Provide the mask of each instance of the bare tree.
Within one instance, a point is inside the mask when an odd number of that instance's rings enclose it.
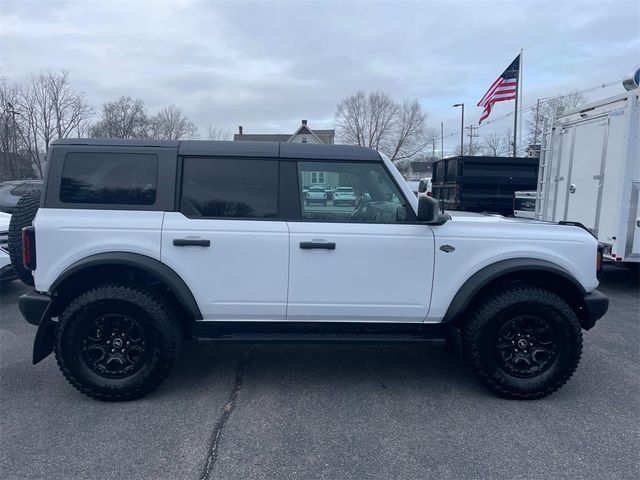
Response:
[[[63,70],[59,73],[48,72],[39,76],[37,82],[44,84],[46,92],[49,97],[52,113],[52,126],[55,138],[67,138],[84,125],[93,115],[93,109],[86,101],[84,92],[77,92],[73,90],[70,84],[68,72]]]
[[[121,96],[117,101],[104,103],[101,118],[89,128],[89,133],[91,137],[100,138],[119,138],[123,139],[142,138],[149,138],[149,119],[146,113],[143,101],[139,99],[133,99],[127,96]]]
[[[150,137],[156,139],[174,140],[185,139],[192,139],[197,138],[197,127],[185,116],[180,108],[174,105],[171,105],[163,109],[150,119],[149,126]]]
[[[370,147],[388,154],[392,161],[397,162],[408,161],[419,156],[430,142],[435,133],[426,127],[426,114],[416,100],[406,100],[401,104],[395,103],[387,93],[378,91],[367,94],[360,91],[338,102],[336,113],[336,124],[339,141],[343,143],[355,144]]]
[[[482,154],[482,146],[477,142],[472,144],[466,143],[464,146],[464,152],[461,154],[464,156],[476,156]],[[457,146],[455,150],[455,155],[461,155],[460,150],[460,146]]]
[[[207,131],[207,139],[211,140],[215,140],[222,141],[231,140],[232,137],[229,131],[213,127],[209,124]]]
[[[512,138],[508,137],[506,132],[505,134],[492,133],[482,138],[483,144],[483,153],[489,156],[508,156],[510,152],[510,145],[512,141]]]
[[[14,120],[15,137],[19,139],[20,153],[28,159],[28,163],[33,165],[42,177],[43,165],[50,142],[55,139],[68,137],[77,132],[78,128],[87,122],[94,112],[87,102],[84,93],[74,90],[71,85],[68,72],[63,70],[57,73],[49,72],[31,75],[25,84],[20,87],[16,87],[14,93],[14,102],[10,102]],[[31,165],[28,170],[32,171]]]
[[[0,181],[33,177],[34,173],[29,157],[25,153],[23,143],[19,133],[19,113],[16,109],[18,103],[20,92],[18,87],[9,84],[6,78],[2,77],[0,79]]]
[[[564,111],[578,107],[586,102],[585,96],[578,92],[566,95],[553,97],[540,102],[539,107],[536,113],[537,105],[532,108],[530,115],[526,123],[527,134],[530,144],[541,142],[541,136],[543,127],[544,119],[552,120],[555,116]]]

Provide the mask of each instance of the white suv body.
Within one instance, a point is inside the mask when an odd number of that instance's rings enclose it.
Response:
[[[30,231],[35,233],[35,293],[23,297],[20,305],[27,320],[51,332],[76,319],[74,298],[84,299],[85,291],[105,285],[139,285],[162,294],[172,310],[180,313],[185,330],[202,333],[228,324],[317,325],[403,325],[445,326],[464,333],[462,323],[485,291],[502,279],[506,289],[525,284],[541,289],[545,284],[571,307],[584,328],[590,328],[606,310],[606,297],[596,291],[597,240],[577,226],[510,219],[498,216],[450,212],[451,216],[434,211],[433,198],[417,198],[387,156],[359,147],[230,142],[158,142],[67,140],[52,144],[42,202]],[[320,171],[361,183],[362,198],[351,212],[329,205],[307,209],[302,192],[305,174]],[[74,385],[98,399],[109,395],[95,386],[86,391],[87,380],[79,372]],[[34,360],[48,355],[54,342],[40,339],[34,348]],[[61,346],[57,358],[65,359]]]

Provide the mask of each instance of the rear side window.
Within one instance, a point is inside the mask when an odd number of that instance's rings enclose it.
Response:
[[[188,157],[184,159],[182,191],[179,211],[190,217],[237,218],[276,218],[278,210],[278,161],[265,160]]]
[[[111,153],[70,153],[66,156],[63,167],[60,195],[60,201],[66,203],[124,205],[151,205],[155,204],[158,172],[158,156],[151,154]]]

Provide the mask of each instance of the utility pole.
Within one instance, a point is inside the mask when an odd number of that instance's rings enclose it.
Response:
[[[474,133],[474,130],[477,131],[478,127],[472,124],[468,125],[470,126],[464,128],[469,129],[469,131],[468,135],[470,139],[469,142],[469,154],[472,155],[473,153],[472,146],[473,138],[475,138],[479,137],[479,133]]]
[[[539,113],[540,103],[541,99],[537,99],[536,107],[535,120],[534,136],[533,143],[535,149],[535,145],[537,145],[538,132],[539,118]]]
[[[441,158],[444,158],[444,141],[443,126],[443,122],[441,122]]]

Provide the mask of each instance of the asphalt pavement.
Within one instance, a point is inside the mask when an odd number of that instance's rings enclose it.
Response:
[[[102,403],[83,396],[66,383],[51,356],[34,367],[30,361],[35,327],[24,322],[18,313],[17,297],[29,290],[15,281],[0,293],[0,479],[306,479],[632,479],[640,469],[640,302],[638,282],[627,269],[607,266],[600,288],[611,297],[610,311],[586,336],[581,364],[570,382],[557,393],[538,401],[507,401],[489,394],[463,366],[437,346],[207,346],[187,343],[176,368],[162,386],[143,399],[125,403]]]

